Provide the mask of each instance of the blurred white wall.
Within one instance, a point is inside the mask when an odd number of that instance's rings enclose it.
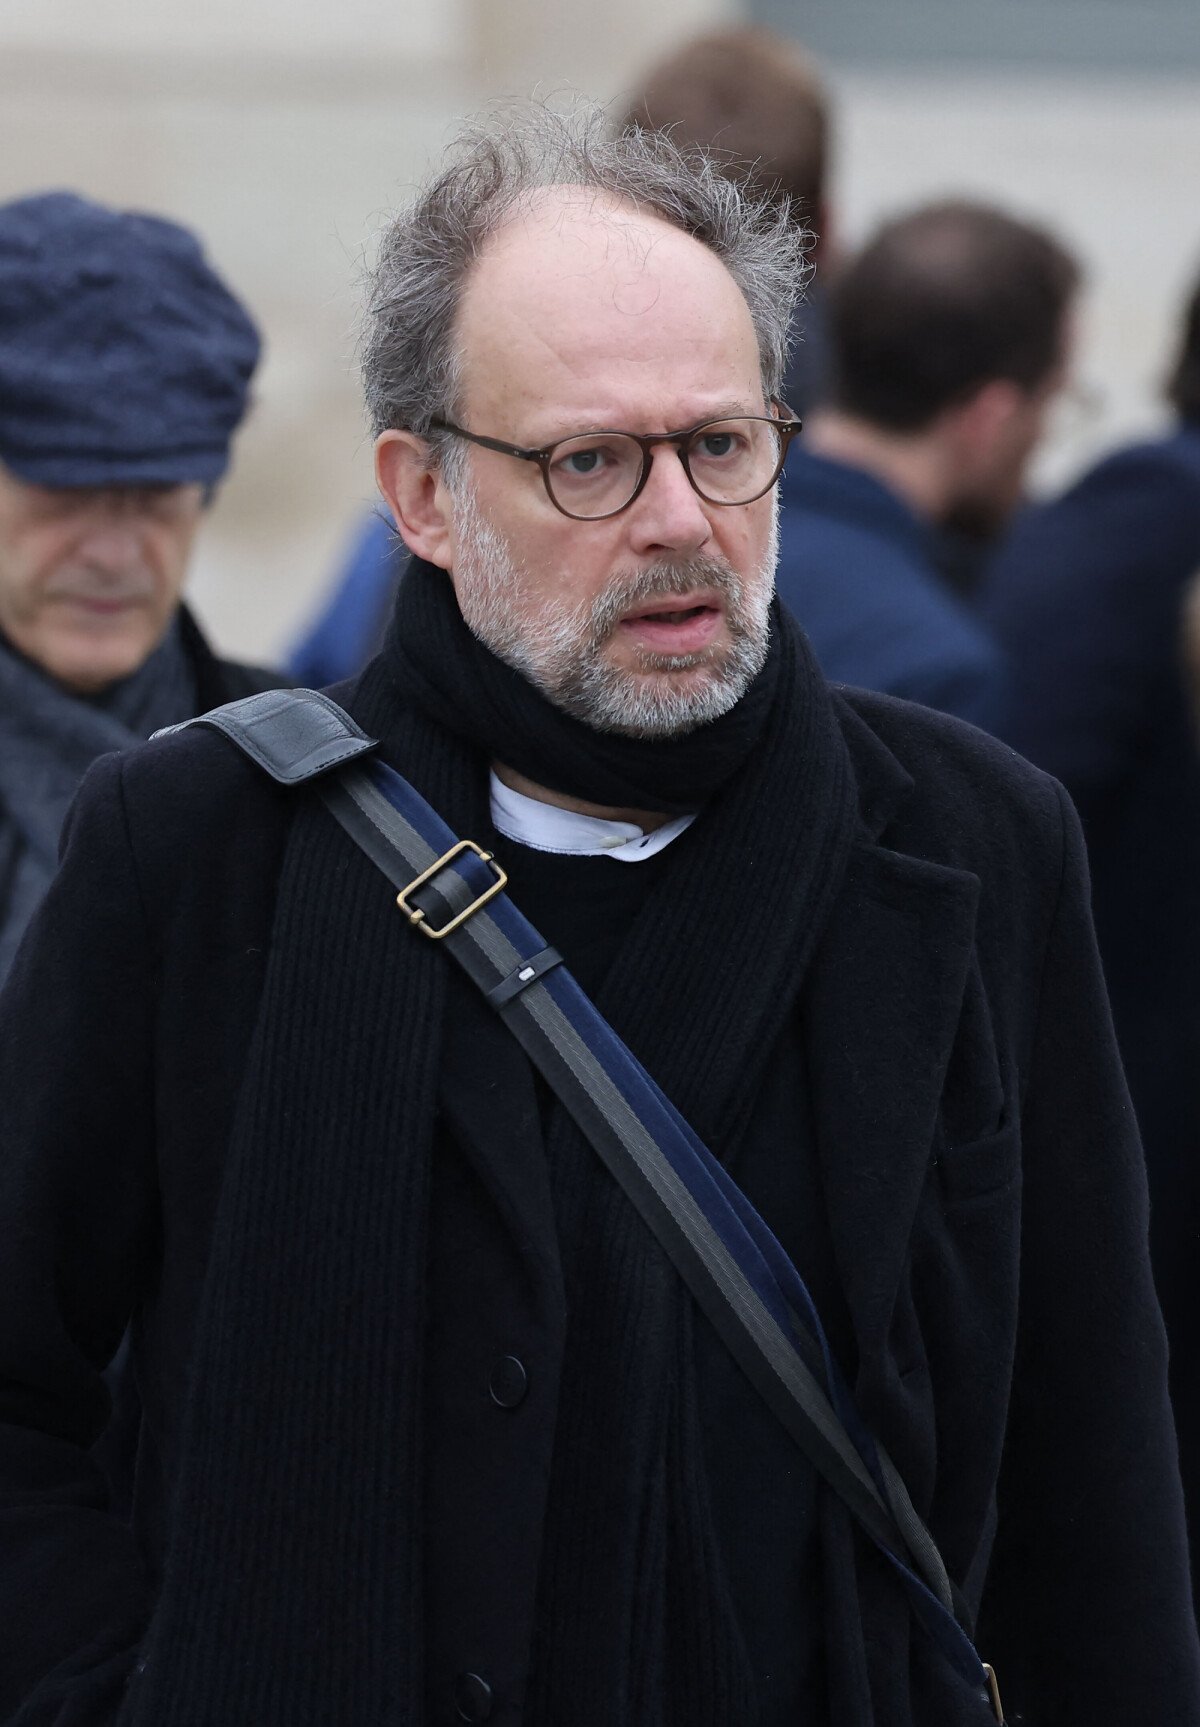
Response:
[[[6,49],[65,50],[89,54],[223,52],[277,54],[344,52],[348,42],[405,60],[460,53],[470,0],[344,0],[333,6],[313,0],[205,0],[203,5],[185,5],[166,0],[106,0],[99,6],[76,0],[4,0],[3,31]]]
[[[575,88],[605,100],[628,88],[648,59],[693,29],[740,15],[737,0],[610,0],[602,7],[565,6],[558,0],[364,0],[208,0],[203,8],[175,0],[5,0],[0,9],[0,198],[57,186],[175,216],[200,231],[215,262],[256,313],[269,343],[254,410],[202,541],[192,596],[220,646],[248,656],[271,657],[308,613],[373,490],[352,358],[357,279],[364,245],[437,155],[459,116],[494,95]],[[1200,215],[1194,200],[1194,165],[1200,158],[1200,89],[1186,84],[833,74],[840,105],[837,189],[844,237],[854,241],[883,212],[947,190],[985,193],[1055,222],[1086,256],[1092,284],[1083,374],[1105,390],[1106,417],[1086,430],[1091,445],[1148,423],[1183,282],[1200,261]],[[1079,441],[1059,454],[1058,469],[1081,459]]]

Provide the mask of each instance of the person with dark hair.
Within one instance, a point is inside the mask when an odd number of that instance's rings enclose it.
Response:
[[[1200,1244],[1200,756],[1184,667],[1183,610],[1190,582],[1200,569],[1200,282],[1186,307],[1181,346],[1167,393],[1179,420],[1167,436],[1123,448],[1103,459],[1058,498],[1025,511],[993,562],[981,595],[981,616],[1011,659],[1011,687],[996,730],[1027,757],[1059,778],[1074,799],[1087,835],[1096,926],[1122,1055],[1146,1148],[1152,1195],[1151,1253],[1172,1345],[1172,1380],[1196,1565],[1200,1573],[1200,1322],[1197,1318],[1197,1249]]]
[[[760,26],[738,25],[695,35],[644,73],[639,88],[626,105],[621,126],[666,131],[680,148],[708,150],[713,160],[769,197],[789,200],[791,218],[814,230],[814,253],[826,229],[828,164],[830,151],[830,98],[816,66],[798,43]]]
[[[722,168],[776,202],[786,203],[790,219],[807,230],[813,273],[797,311],[796,338],[782,394],[794,412],[804,417],[825,397],[829,383],[827,305],[823,275],[834,254],[833,216],[830,204],[831,99],[815,63],[797,42],[760,26],[736,25],[695,36],[653,66],[626,107],[622,125],[666,132],[678,147],[706,150]]]
[[[54,873],[63,818],[85,771],[98,756],[148,737],[153,730],[269,684],[269,675],[216,660],[180,597],[202,511],[228,464],[230,441],[245,411],[260,341],[250,317],[212,270],[193,234],[157,216],[120,212],[63,192],[24,197],[0,207],[0,981],[10,968],[19,940]]]
[[[814,271],[797,314],[797,334],[782,394],[792,410],[803,417],[827,393],[829,378],[829,343],[823,273],[832,258],[832,220],[827,189],[830,148],[830,100],[815,64],[794,41],[757,26],[734,26],[694,36],[654,65],[621,111],[618,128],[665,131],[680,149],[705,149],[724,171],[750,184],[771,201],[788,205],[789,219],[806,229]],[[387,517],[376,510],[356,530],[330,594],[289,655],[289,672],[300,682],[321,685],[355,674],[381,643],[395,593],[408,553]]]
[[[1065,381],[1078,268],[1059,243],[1041,230],[985,205],[958,201],[933,204],[887,223],[842,271],[833,289],[831,319],[835,381],[829,406],[815,414],[785,481],[779,590],[807,631],[828,677],[914,699],[988,727],[999,717],[1005,675],[1002,657],[983,627],[937,574],[935,534],[955,524],[998,531],[1019,502],[1029,461],[1055,394]]]
[[[1200,1721],[1200,1675],[1162,1337],[1146,1256],[1143,1178],[1089,924],[1081,838],[1062,788],[989,737],[916,705],[828,687],[797,624],[774,599],[778,478],[799,427],[778,405],[792,306],[806,271],[799,231],[769,202],[654,132],[605,137],[602,115],[534,113],[474,130],[385,236],[369,292],[362,367],[381,491],[412,554],[383,651],[341,695],[270,691],[95,766],[73,811],[63,867],[0,1001],[0,1720],[149,1727],[565,1727],[991,1727],[1010,1722]],[[132,1522],[113,1517],[88,1451],[106,1416],[98,1369],[127,1322],[145,1413]]]

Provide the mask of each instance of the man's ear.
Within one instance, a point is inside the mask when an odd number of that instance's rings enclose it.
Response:
[[[953,442],[966,458],[966,465],[971,468],[989,467],[996,451],[1007,445],[1013,424],[1027,405],[1028,393],[1013,380],[994,378],[980,385],[968,399],[947,411],[953,422]]]
[[[375,470],[379,490],[391,510],[398,530],[408,548],[416,555],[448,571],[452,568],[453,539],[451,498],[437,467],[431,465],[428,443],[410,432],[386,429],[375,442]]]

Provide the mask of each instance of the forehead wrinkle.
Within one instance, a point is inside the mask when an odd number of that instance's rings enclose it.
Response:
[[[505,282],[500,320],[519,327],[522,341],[530,345],[529,367],[537,367],[539,357],[544,357],[574,376],[589,363],[589,356],[579,349],[577,332],[562,326],[555,318],[547,316],[543,293],[555,291],[530,272],[528,281]],[[593,248],[580,248],[578,259],[557,260],[552,279],[556,285],[589,282],[597,298],[625,323],[654,310],[661,300],[664,285],[658,279],[647,283],[647,293],[634,304],[625,299],[632,282],[610,272],[614,235],[606,223],[598,257]],[[641,247],[636,252],[626,247],[627,261],[636,268],[638,281],[645,280],[645,263],[649,248]],[[627,364],[636,356],[622,354]]]
[[[615,261],[618,240],[623,241],[626,259],[635,270],[645,271],[658,247],[675,235],[702,247],[701,243],[657,215],[599,189],[555,185],[530,192],[519,201],[493,233],[476,263],[482,262],[489,253],[508,251],[528,240],[535,244],[539,233],[568,246],[572,243],[572,229],[580,259],[577,271],[563,271],[582,278]]]

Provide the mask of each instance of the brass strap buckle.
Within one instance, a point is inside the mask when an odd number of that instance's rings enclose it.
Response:
[[[495,860],[493,855],[469,840],[460,840],[410,883],[397,896],[397,904],[412,924],[431,939],[440,940],[460,926],[471,916],[503,889],[508,880],[507,873]],[[423,909],[409,904],[409,896],[435,876],[458,856],[467,851],[472,852],[494,870],[496,879],[469,904],[439,928],[432,928]]]
[[[983,1662],[983,1668],[986,1679],[988,1693],[995,1719],[1000,1727],[1005,1727],[1005,1721],[997,1677],[994,1668],[989,1664]]]

